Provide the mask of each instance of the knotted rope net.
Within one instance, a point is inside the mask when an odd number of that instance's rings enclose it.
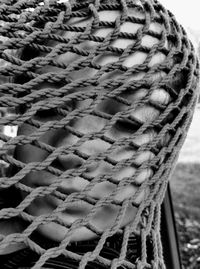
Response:
[[[155,0],[83,1],[1,0],[0,15],[1,59],[0,74],[1,140],[0,157],[3,168],[0,183],[1,208],[0,213],[0,226],[21,222],[20,231],[1,229],[0,244],[0,252],[13,245],[22,243],[36,253],[38,258],[32,268],[42,268],[48,260],[60,256],[77,263],[77,268],[98,268],[97,264],[103,268],[165,268],[160,232],[160,211],[168,181],[189,128],[197,98],[197,88],[199,76],[199,65],[194,49],[185,31],[170,12]],[[96,245],[86,253],[80,254],[69,248],[72,243],[87,239],[95,239]],[[113,258],[103,255],[102,250],[112,242],[118,244],[119,254]],[[33,238],[36,232],[53,241],[53,245],[45,246]],[[134,252],[130,238],[136,238],[140,245],[135,259],[128,258],[128,253]],[[17,130],[15,135],[8,130]],[[96,262],[96,266],[90,267],[92,262]]]

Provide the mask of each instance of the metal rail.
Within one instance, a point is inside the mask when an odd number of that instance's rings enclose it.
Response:
[[[164,201],[163,200],[161,215],[161,235],[163,247],[164,257],[165,262],[166,266],[166,269],[182,269],[181,260],[179,245],[178,234],[176,228],[175,220],[174,211],[171,193],[170,187],[170,183],[168,185]]]

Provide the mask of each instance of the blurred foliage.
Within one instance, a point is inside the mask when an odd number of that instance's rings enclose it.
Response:
[[[200,164],[187,164],[179,163],[176,168],[172,176],[171,181],[171,185],[176,221],[179,238],[180,247],[183,269],[200,269],[200,213],[199,207],[200,203],[200,181],[199,177],[200,173]]]
[[[177,230],[178,228],[180,246],[183,269],[199,269],[200,267],[200,223],[196,221],[190,219],[190,215],[184,215],[180,209],[178,213],[177,211],[175,215],[176,216]]]

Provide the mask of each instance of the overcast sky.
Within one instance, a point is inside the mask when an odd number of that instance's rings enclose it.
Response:
[[[189,27],[196,30],[200,30],[200,0],[159,0],[162,4],[174,14],[179,22],[185,27]]]

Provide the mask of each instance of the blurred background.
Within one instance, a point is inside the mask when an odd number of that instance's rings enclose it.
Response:
[[[199,102],[194,115],[191,127],[188,134],[184,145],[179,156],[178,163],[170,181],[173,202],[175,210],[175,214],[176,222],[179,238],[180,247],[183,266],[184,269],[200,269],[200,100]],[[187,1],[177,0],[159,0],[163,5],[173,13],[186,30],[196,49],[200,58],[200,0],[194,0]]]

